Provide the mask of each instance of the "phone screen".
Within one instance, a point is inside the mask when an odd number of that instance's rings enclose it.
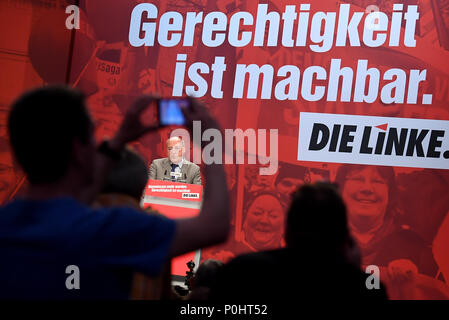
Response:
[[[185,99],[160,99],[158,104],[159,108],[159,123],[161,126],[180,125],[186,125],[186,120],[180,108],[185,108],[189,106],[189,101]]]

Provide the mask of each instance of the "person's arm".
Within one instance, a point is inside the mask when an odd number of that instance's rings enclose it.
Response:
[[[175,256],[201,248],[216,244],[226,240],[229,230],[230,219],[229,214],[229,199],[225,173],[222,164],[211,164],[205,166],[205,175],[206,183],[203,194],[204,199],[201,211],[197,217],[188,219],[180,219],[176,220],[176,228],[174,237],[169,254]],[[195,100],[191,99],[191,110],[187,112],[183,110],[185,116],[191,126],[193,121],[197,120],[201,121],[201,127],[205,130],[212,128],[219,129],[218,124],[214,119],[210,117],[205,107],[200,104]]]
[[[158,125],[144,125],[141,121],[141,115],[150,105],[156,101],[157,97],[153,96],[145,95],[136,99],[136,100],[131,106],[126,114],[125,114],[120,128],[114,137],[108,141],[108,146],[111,152],[119,155],[127,143],[136,140],[146,133],[158,129]],[[96,167],[94,181],[90,188],[86,188],[82,196],[85,202],[89,203],[93,201],[95,197],[101,190],[104,185],[107,175],[113,166],[118,160],[111,156],[101,152],[97,152],[96,163]]]
[[[226,239],[229,228],[228,192],[226,184],[225,174],[221,164],[213,164],[207,166],[205,171],[207,182],[203,192],[204,198],[203,206],[198,216],[190,219],[175,220],[176,230],[170,247],[169,254],[174,256],[218,243]],[[113,139],[108,142],[111,150],[119,153],[128,142],[135,140],[149,131],[157,129],[157,126],[144,126],[140,120],[141,115],[156,98],[149,96],[143,96],[134,103],[126,114],[119,130]],[[116,161],[112,157],[99,154],[96,169],[96,179],[92,186],[86,193],[91,201],[102,188],[108,172]],[[206,109],[195,100],[191,100],[192,107],[187,113],[183,110],[186,118],[191,126],[195,120],[202,121],[202,129],[218,128],[216,121],[210,117]]]

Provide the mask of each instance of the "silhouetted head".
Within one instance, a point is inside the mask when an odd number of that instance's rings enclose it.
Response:
[[[302,186],[293,194],[291,204],[287,213],[286,236],[286,242],[288,247],[299,247],[307,249],[314,249],[330,251],[334,251],[342,249],[347,245],[350,238],[349,230],[347,225],[346,208],[344,203],[335,186],[331,184],[319,182],[314,184],[307,184]]]
[[[212,259],[208,259],[201,264],[198,268],[195,274],[194,283],[194,288],[201,287],[206,287],[211,288],[215,282],[217,274],[224,265],[221,261],[216,260]]]
[[[107,177],[105,185],[103,189],[103,193],[116,193],[125,194],[134,198],[139,201],[146,186],[148,179],[148,171],[146,163],[140,155],[132,149],[128,147],[124,151],[120,160],[110,171]]]
[[[30,91],[24,94],[15,101],[11,107],[8,124],[11,145],[16,159],[25,172],[31,185],[55,183],[65,178],[70,170],[76,170],[80,179],[85,183],[89,183],[93,180],[95,152],[95,141],[93,135],[93,124],[84,103],[84,97],[79,91],[61,86],[49,86]]]

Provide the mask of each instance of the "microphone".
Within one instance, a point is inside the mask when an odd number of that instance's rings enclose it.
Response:
[[[187,183],[187,176],[184,172],[184,179],[177,179],[176,182],[183,183]],[[182,178],[182,177],[183,176],[179,177]]]
[[[172,180],[168,177],[167,176],[167,170],[165,170],[164,174],[163,181],[170,181]]]
[[[181,173],[177,172],[171,172],[171,179],[177,181],[182,177]]]

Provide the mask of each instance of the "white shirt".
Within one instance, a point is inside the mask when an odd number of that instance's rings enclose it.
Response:
[[[180,172],[183,164],[185,161],[185,160],[183,157],[180,162],[176,165],[178,165],[177,169],[176,167],[174,172]],[[170,161],[170,164],[174,164],[174,163]]]

